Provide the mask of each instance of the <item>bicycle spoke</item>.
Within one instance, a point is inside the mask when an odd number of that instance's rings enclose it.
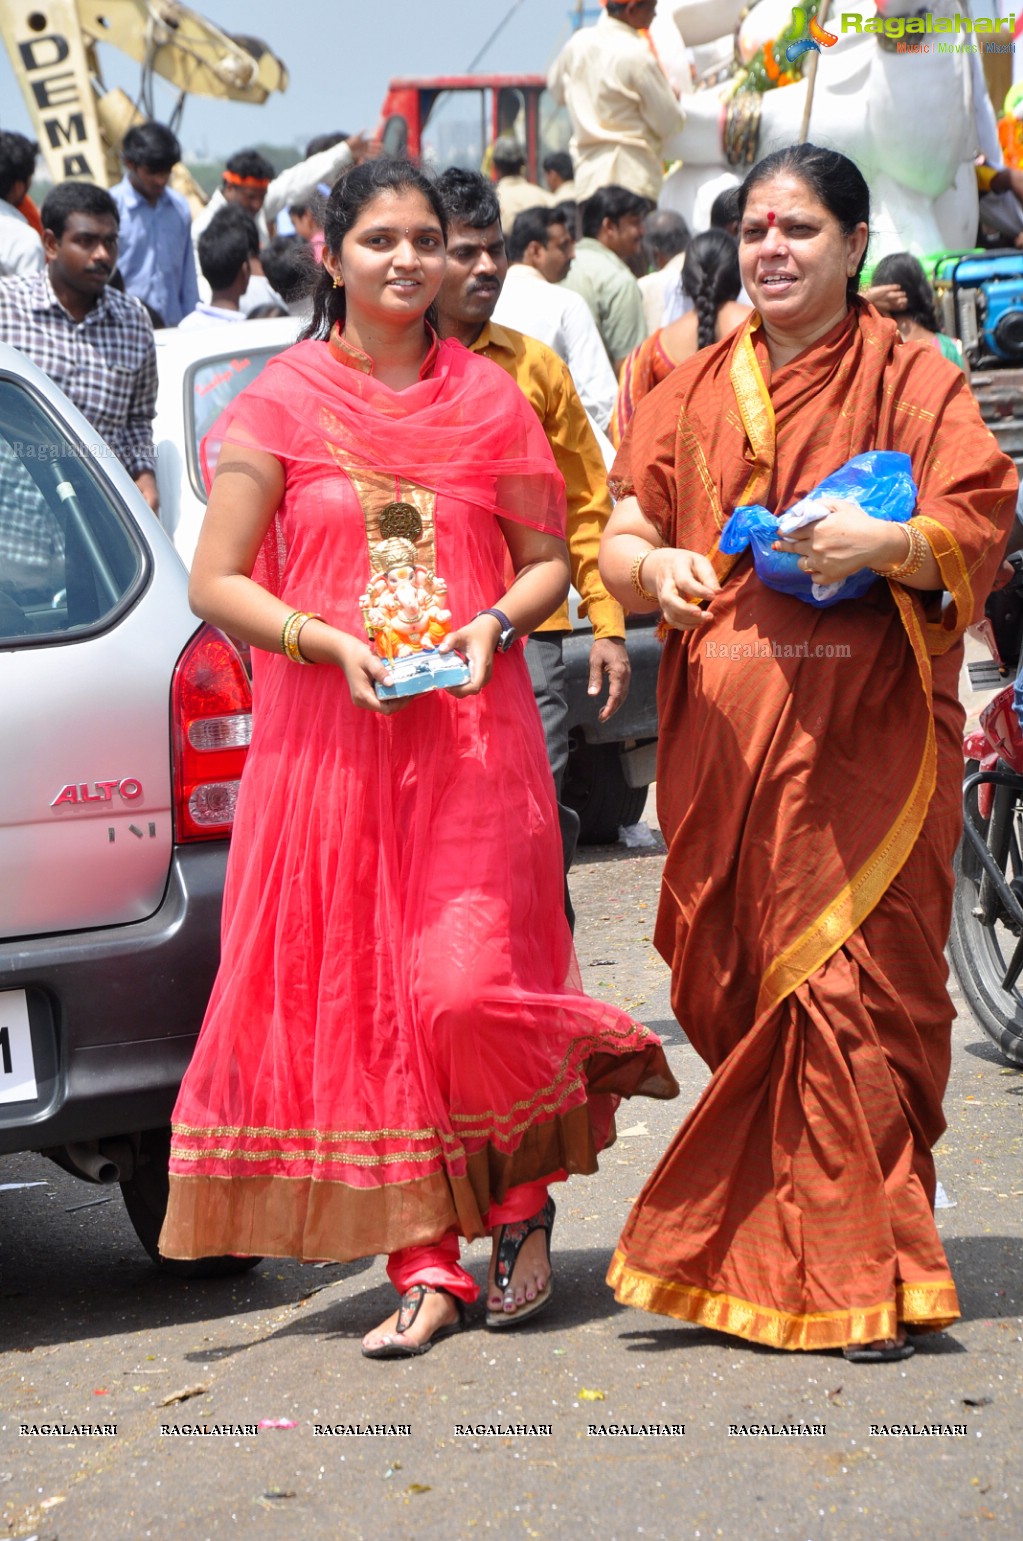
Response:
[[[1002,980],[1002,988],[1008,992],[1013,991],[1023,967],[1023,936],[1017,942],[1007,969]]]

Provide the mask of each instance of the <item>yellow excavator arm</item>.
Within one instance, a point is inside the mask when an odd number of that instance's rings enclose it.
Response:
[[[285,91],[288,80],[286,66],[258,39],[232,37],[188,7],[173,0],[0,0],[0,31],[25,98],[48,169],[55,182],[74,178],[111,186],[121,175],[117,150],[129,126],[152,116],[151,85],[154,74],[170,82],[180,93],[176,119],[185,96],[195,94],[260,104],[273,91]],[[105,91],[96,49],[100,43],[113,47],[139,62],[143,70],[137,106],[121,90]]]

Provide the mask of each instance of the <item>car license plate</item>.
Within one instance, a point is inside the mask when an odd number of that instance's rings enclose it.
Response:
[[[0,992],[0,1105],[35,1100],[38,1095],[29,1022],[27,995],[25,991]]]

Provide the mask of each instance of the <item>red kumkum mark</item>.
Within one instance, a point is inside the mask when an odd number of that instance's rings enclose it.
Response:
[[[767,216],[767,221],[769,226],[774,225],[776,218],[775,211],[768,211]]]

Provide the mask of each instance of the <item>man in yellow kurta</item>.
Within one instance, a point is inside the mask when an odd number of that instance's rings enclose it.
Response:
[[[568,543],[573,581],[593,630],[588,692],[598,696],[606,673],[609,696],[599,715],[605,722],[627,698],[630,672],[622,607],[605,590],[597,568],[598,541],[612,510],[603,456],[566,365],[545,343],[491,321],[508,265],[498,203],[492,182],[475,173],[454,169],[443,174],[438,185],[448,216],[447,273],[437,301],[440,336],[455,338],[494,361],[515,379],[540,418],[566,485]],[[547,739],[548,752],[559,798],[568,754],[567,706],[562,653],[563,638],[572,628],[567,602],[530,638],[525,652]],[[560,808],[567,874],[578,833],[578,815],[564,806]]]
[[[556,102],[566,106],[572,123],[571,153],[575,164],[575,197],[581,202],[605,185],[623,186],[656,202],[663,182],[663,144],[684,126],[684,113],[647,38],[640,34],[651,25],[657,8],[656,0],[610,0],[594,27],[577,30],[552,65],[547,85]]]

